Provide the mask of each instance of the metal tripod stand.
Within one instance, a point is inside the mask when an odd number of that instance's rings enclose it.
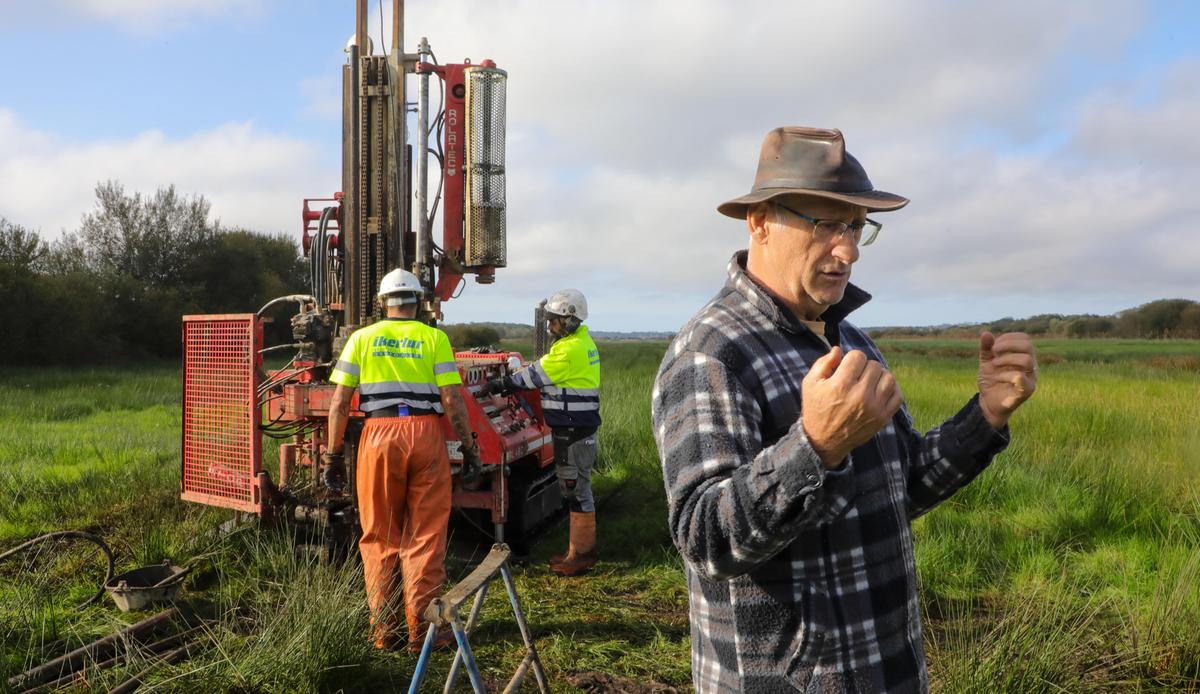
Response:
[[[490,583],[498,575],[502,577],[527,653],[503,692],[517,692],[527,672],[532,668],[541,694],[549,694],[550,690],[529,629],[524,616],[508,564],[511,551],[506,544],[498,543],[472,572],[443,596],[434,600],[426,610],[425,618],[430,624],[409,688],[410,694],[418,692],[423,680],[438,630],[450,626],[459,647],[442,691],[449,693],[453,688],[461,669],[465,665],[474,692],[482,694],[486,691],[468,637],[475,624],[487,594]],[[475,596],[466,625],[461,622],[460,609],[473,595]]]

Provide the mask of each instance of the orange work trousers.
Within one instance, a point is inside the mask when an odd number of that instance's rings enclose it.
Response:
[[[362,535],[359,546],[363,562],[367,594],[376,645],[384,647],[398,640],[399,600],[402,592],[409,642],[423,641],[427,625],[421,615],[446,581],[445,558],[452,490],[450,465],[439,415],[368,419],[365,424],[358,447],[356,480]]]

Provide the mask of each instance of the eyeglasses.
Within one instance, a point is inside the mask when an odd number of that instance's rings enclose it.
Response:
[[[819,243],[824,243],[836,238],[841,239],[848,231],[854,243],[859,246],[867,246],[874,242],[882,228],[882,224],[868,218],[864,220],[848,224],[839,220],[819,219],[806,215],[778,202],[773,202],[773,204],[813,224],[813,237]]]

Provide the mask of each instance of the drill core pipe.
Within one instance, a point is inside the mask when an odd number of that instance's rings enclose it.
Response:
[[[89,660],[97,660],[104,657],[122,641],[154,633],[165,627],[171,620],[179,615],[177,608],[172,608],[136,623],[116,633],[75,650],[7,680],[7,685],[15,689],[19,686],[28,688],[75,672]]]
[[[392,45],[392,51],[403,59],[404,0],[393,0]]]
[[[199,635],[206,627],[201,625],[162,639],[137,649],[138,653],[145,655],[150,654],[159,655]],[[25,691],[20,694],[41,694],[66,687],[85,675],[88,669],[68,674],[60,678]],[[129,660],[130,651],[112,657],[107,660],[96,663],[89,669],[94,672],[121,664]]]
[[[387,238],[392,239],[394,234],[395,243],[389,242],[389,249],[394,257],[387,259],[386,266],[403,269],[405,265],[404,242],[404,234],[406,227],[404,211],[406,202],[401,192],[406,190],[404,148],[404,120],[406,116],[404,109],[402,90],[404,68],[393,53],[388,56],[387,69],[387,79],[391,94],[387,99],[387,109],[391,132],[385,133],[384,142],[390,142],[386,159],[388,172],[392,175],[384,177],[391,181],[392,215],[388,218],[397,220],[394,226],[389,223],[387,229]]]
[[[393,0],[392,32],[391,51],[389,58],[391,73],[389,81],[392,89],[389,107],[392,111],[392,128],[393,154],[395,163],[393,176],[396,220],[395,268],[407,268],[407,259],[405,255],[405,241],[410,219],[410,203],[408,192],[411,188],[405,153],[407,142],[407,100],[406,77],[408,68],[403,50],[404,12],[404,0]]]
[[[425,270],[431,266],[431,221],[428,217],[428,130],[429,108],[429,86],[430,76],[427,71],[422,71],[418,77],[417,124],[415,145],[416,163],[416,179],[415,188],[418,226],[413,270],[427,290],[433,290],[433,280]],[[418,48],[418,54],[423,61],[429,44],[423,37]]]
[[[368,29],[368,0],[357,0],[356,5],[356,35],[355,40],[360,52],[361,56],[369,56],[373,53],[370,49],[370,41]]]
[[[108,694],[129,694],[137,690],[141,685],[144,679],[161,665],[172,664],[191,656],[190,649],[195,646],[196,642],[190,642],[161,656],[140,672],[108,692]]]
[[[360,256],[360,220],[362,212],[359,199],[360,177],[360,146],[361,136],[360,119],[361,63],[359,45],[351,46],[348,68],[344,71],[343,94],[343,222],[341,255],[345,259],[341,269],[343,292],[343,327],[348,330],[361,324],[361,303],[359,274],[363,271]]]

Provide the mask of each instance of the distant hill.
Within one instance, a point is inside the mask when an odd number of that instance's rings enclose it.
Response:
[[[599,339],[614,340],[669,340],[675,337],[675,332],[651,331],[636,331],[628,332],[606,331],[590,331],[592,336]]]
[[[503,339],[530,339],[532,335],[532,325],[530,324],[495,322],[469,322],[467,323],[448,323],[444,327],[467,328],[477,328],[484,327],[494,329]]]
[[[880,326],[866,329],[872,337],[972,337],[985,329],[994,332],[1024,332],[1034,336],[1087,338],[1096,337],[1161,339],[1166,338],[1200,339],[1200,302],[1187,299],[1161,299],[1109,315],[1079,314],[1041,314],[1023,318],[1007,317],[985,322],[916,327],[902,326]],[[447,331],[467,331],[487,328],[495,331],[504,339],[531,339],[533,329],[531,324],[489,322],[447,324]],[[590,333],[599,340],[671,340],[676,333],[668,331],[594,331]],[[455,344],[467,344],[471,340],[457,340]]]
[[[468,323],[451,323],[444,326],[448,332],[482,328],[489,328],[494,330],[504,339],[532,339],[533,328],[531,324],[488,322],[472,322]],[[668,340],[675,336],[673,332],[657,331],[593,331],[589,333],[597,339],[614,340]]]
[[[972,337],[984,329],[994,332],[1023,332],[1036,336],[1059,337],[1098,337],[1158,339],[1169,338],[1200,338],[1200,303],[1186,299],[1161,299],[1105,316],[1089,314],[1042,314],[1020,319],[1008,317],[984,323],[970,323],[921,327],[876,327],[866,329],[873,338],[892,337]]]

